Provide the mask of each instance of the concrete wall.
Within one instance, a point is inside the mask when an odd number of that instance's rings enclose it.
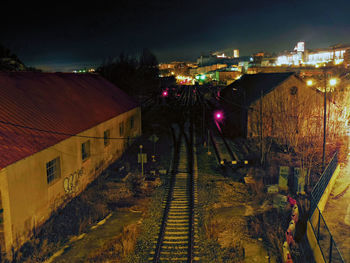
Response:
[[[312,229],[311,223],[308,220],[307,225],[307,238],[311,249],[313,253],[314,259],[316,262],[317,263],[325,263],[325,262],[323,258],[322,253],[318,244],[317,241],[316,237]]]
[[[50,216],[53,211],[64,204],[85,189],[88,183],[95,179],[107,166],[121,156],[127,146],[127,140],[110,140],[109,144],[105,147],[103,139],[96,139],[76,137],[71,137],[59,143],[8,166],[0,171],[0,187],[1,197],[4,209],[4,220],[5,248],[8,253],[12,247],[17,248],[27,240],[30,236],[33,228],[37,227],[44,223]],[[126,137],[138,137],[141,133],[141,112],[139,107],[100,124],[79,134],[84,136],[103,137],[105,131],[109,129],[111,138]],[[48,184],[47,180],[46,163],[58,157],[60,158],[60,177]],[[84,161],[82,160],[81,145],[88,140],[90,140],[90,157]],[[124,122],[124,134],[119,134],[119,123]],[[134,117],[134,128],[130,129],[130,118]]]
[[[317,227],[318,221],[318,215],[319,211],[316,209],[310,219],[311,220],[307,222],[307,236],[309,244],[313,252],[314,258],[317,263],[325,263],[324,259],[323,258],[322,253],[313,230],[312,225]],[[338,176],[340,171],[340,166],[338,165],[321,198],[318,204],[318,208],[320,209],[321,213],[323,212],[333,187]],[[317,231],[317,229],[314,230]]]
[[[326,189],[325,190],[318,204],[318,208],[320,209],[321,213],[323,212],[325,207],[327,203],[331,192],[338,176],[340,172],[340,165],[338,165],[332,176],[332,177],[329,182]]]

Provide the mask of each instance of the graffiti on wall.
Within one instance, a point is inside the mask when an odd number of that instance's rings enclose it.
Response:
[[[65,193],[69,194],[77,191],[81,176],[84,174],[84,169],[82,168],[74,172],[68,176],[64,178],[63,184]]]

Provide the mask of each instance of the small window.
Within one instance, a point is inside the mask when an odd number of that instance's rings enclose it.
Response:
[[[110,139],[110,130],[106,130],[105,132],[104,130],[104,146],[105,146],[109,145],[110,141],[109,137]]]
[[[120,122],[122,123],[119,123],[119,135],[122,136],[124,135],[124,122]]]
[[[47,181],[48,185],[49,184],[59,178],[60,178],[60,158],[58,157],[46,163]]]
[[[134,117],[133,115],[130,119],[130,129],[133,129],[134,127]]]
[[[290,88],[290,94],[292,95],[296,95],[298,91],[298,88],[295,86],[294,86]]]
[[[82,144],[82,160],[84,161],[90,157],[90,140],[87,141]]]

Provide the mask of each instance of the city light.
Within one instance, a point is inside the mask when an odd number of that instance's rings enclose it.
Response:
[[[223,53],[219,55],[217,55],[217,58],[226,58],[227,56]]]
[[[331,78],[329,82],[330,86],[335,86],[337,83],[337,79],[336,78],[332,78],[332,80]]]
[[[176,79],[178,83],[183,84],[192,84],[193,82],[193,78],[189,76],[185,76],[180,75],[176,76]]]
[[[163,91],[162,94],[163,97],[167,97],[168,96],[168,92],[167,91]]]
[[[313,80],[309,79],[310,80],[306,80],[308,81],[306,82],[308,86],[312,86],[313,84]]]
[[[276,64],[278,66],[286,65],[291,66],[298,66],[305,65],[314,66],[317,68],[324,64],[324,63],[333,62],[334,65],[339,65],[343,63],[345,58],[345,54],[348,47],[333,49],[335,48],[328,48],[326,49],[306,52],[305,47],[305,42],[298,42],[293,51],[287,52],[277,57]]]

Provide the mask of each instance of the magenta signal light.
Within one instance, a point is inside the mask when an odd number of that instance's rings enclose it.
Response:
[[[168,93],[167,91],[163,91],[162,94],[163,97],[165,97],[169,94]]]
[[[216,120],[222,120],[223,116],[223,113],[221,112],[215,112],[215,116],[214,114]]]

